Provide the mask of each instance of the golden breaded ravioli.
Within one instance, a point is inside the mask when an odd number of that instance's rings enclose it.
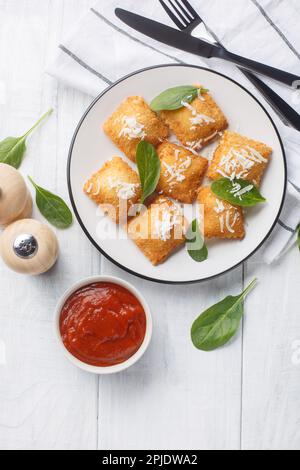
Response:
[[[183,102],[184,106],[178,110],[170,111],[163,111],[159,114],[163,120],[171,129],[182,144],[197,151],[207,145],[217,137],[219,132],[223,131],[229,126],[226,118],[209,93],[204,93],[193,100],[191,103]]]
[[[214,194],[209,187],[204,187],[199,190],[199,194],[197,199],[197,203],[203,206],[203,219],[200,224],[204,227],[204,236],[207,238],[212,238],[243,239],[245,235],[244,221],[244,217],[242,208],[234,206],[227,202],[219,199]]]
[[[240,178],[250,181],[259,186],[261,180],[270,158],[272,149],[263,143],[249,139],[239,134],[230,131],[226,131],[218,147],[215,152],[210,166],[208,172],[208,177],[214,180],[221,178],[221,177]]]
[[[185,226],[186,222],[182,213],[182,208],[167,198],[163,197],[157,197],[149,207],[145,211],[135,218],[130,221],[128,225],[128,233],[146,257],[150,260],[153,265],[157,265],[165,260],[179,247],[185,243]]]
[[[187,204],[191,203],[197,198],[197,192],[207,168],[208,164],[208,160],[200,156],[196,155],[184,148],[166,141],[159,146],[157,150],[161,165],[161,170],[160,179],[157,188],[158,192]]]
[[[131,96],[126,99],[108,119],[103,126],[105,132],[121,151],[131,160],[135,162],[136,153],[136,149],[139,142],[145,140],[155,146],[159,144],[168,137],[169,131],[167,127],[162,121],[151,109],[142,97],[136,96]]]
[[[102,210],[118,223],[122,219],[121,221],[127,222],[128,210],[135,204],[139,202],[141,195],[141,188],[138,174],[121,158],[117,156],[104,164],[102,168],[89,179],[84,185],[84,192],[101,207]]]

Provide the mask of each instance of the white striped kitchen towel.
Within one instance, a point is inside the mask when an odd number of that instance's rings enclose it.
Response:
[[[173,26],[171,22],[157,0],[144,0],[140,2],[133,0],[100,0],[90,8],[59,46],[47,69],[50,74],[66,84],[94,96],[98,94],[117,79],[135,70],[153,65],[167,63],[189,63],[213,68],[230,76],[245,86],[262,101],[264,101],[257,91],[235,66],[216,60],[206,61],[193,55],[174,49],[145,37],[129,28],[117,19],[113,12],[116,7],[122,7]],[[211,0],[189,0],[196,10],[216,36],[224,45],[234,52],[292,72],[300,76],[300,37],[299,33],[300,13],[300,5],[298,0],[291,0],[287,2],[272,2],[266,0]],[[297,227],[300,221],[300,133],[284,126],[265,101],[265,106],[273,116],[283,137],[288,160],[289,180],[285,205],[278,224],[264,250],[263,256],[268,264],[277,259],[295,242]],[[272,88],[300,112],[300,96],[298,92],[266,79]]]

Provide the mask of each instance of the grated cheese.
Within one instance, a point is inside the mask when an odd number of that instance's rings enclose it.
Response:
[[[162,213],[162,218],[155,220],[155,232],[158,237],[163,241],[168,241],[171,237],[171,231],[176,224],[180,223],[180,217],[183,215],[180,209],[177,205],[173,204],[174,205]]]
[[[223,202],[221,200],[217,199],[216,200],[216,206],[214,210],[215,210],[215,212],[219,214],[220,213],[224,212],[225,208]]]
[[[197,125],[202,125],[205,123],[209,124],[210,123],[214,123],[215,121],[214,119],[206,115],[197,112],[197,111],[190,103],[183,101],[181,101],[182,106],[186,107],[186,108],[192,112],[192,118],[190,118],[190,121],[192,125],[190,130],[194,130]]]
[[[252,185],[251,184],[243,188],[238,184],[237,185],[238,187],[229,192],[233,193],[234,197],[239,197],[240,201],[241,200],[241,196],[246,193],[251,191],[252,190],[254,186]]]
[[[163,164],[166,170],[164,173],[164,176],[168,177],[167,183],[170,183],[174,181],[181,182],[185,180],[185,177],[184,172],[190,167],[192,162],[191,157],[188,156],[185,160],[181,160],[181,162],[179,162],[175,161],[173,165],[169,165],[168,163],[164,161]],[[175,156],[176,160],[178,160],[178,156],[176,153],[180,151],[176,150],[175,150]]]
[[[191,129],[193,129],[198,125],[202,125],[205,123],[209,124],[210,123],[214,123],[215,121],[214,119],[204,114],[196,114],[194,117],[190,118],[190,121],[192,125]]]
[[[230,212],[228,209],[226,212],[226,224],[227,230],[231,233],[235,233],[235,230],[233,228],[237,219],[237,215],[235,212],[234,217],[232,224],[230,224]]]
[[[234,213],[232,223],[230,223],[230,209],[225,210],[225,207],[223,201],[216,199],[216,206],[214,210],[218,215],[221,233],[224,233],[225,224],[227,229],[230,233],[235,233],[234,226],[239,217],[239,213]]]
[[[129,139],[137,139],[135,138],[145,139],[146,135],[144,128],[145,126],[137,121],[137,119],[134,115],[133,117],[123,116],[122,122],[123,126],[119,134],[119,138],[123,136],[128,138]]]
[[[97,186],[96,190],[93,194],[93,196],[96,196],[100,194],[101,184],[100,186],[100,182],[101,181],[97,180]]]
[[[218,131],[213,132],[212,134],[202,140],[205,142],[209,141],[209,140],[214,138],[218,133]]]
[[[267,163],[268,161],[267,159],[256,150],[253,148],[249,146],[245,147],[247,148],[250,154],[251,158],[255,160],[256,162],[262,163]],[[255,159],[256,157],[256,160]]]
[[[186,141],[187,147],[185,147],[193,153],[197,155],[198,155],[196,151],[196,150],[200,150],[202,147],[203,138],[198,140],[192,141]]]
[[[236,178],[247,178],[250,170],[254,166],[255,162],[260,164],[267,161],[261,154],[251,147],[247,146],[246,148],[238,149],[232,147],[227,154],[222,156],[221,161],[220,159],[219,167],[216,171],[224,177],[228,177],[232,180]],[[239,166],[243,169],[238,172],[236,171]]]
[[[87,193],[90,194],[93,188],[93,184],[91,183],[89,183],[89,185],[87,189],[86,190]]]
[[[136,188],[140,185],[138,184],[130,183],[118,180],[114,180],[111,177],[108,179],[108,183],[111,189],[117,189],[117,195],[120,199],[124,199],[127,200],[135,196],[136,192]]]

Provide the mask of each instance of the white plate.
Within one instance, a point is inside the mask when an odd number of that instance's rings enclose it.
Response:
[[[141,277],[160,282],[177,283],[198,282],[221,274],[235,267],[252,255],[269,236],[279,217],[284,199],[286,186],[286,166],[284,150],[279,134],[271,118],[259,102],[244,88],[229,78],[210,70],[194,66],[168,65],[148,68],[132,74],[120,80],[97,97],[85,113],[76,130],[70,147],[68,167],[68,183],[70,196],[75,213],[82,228],[93,244],[109,259],[122,268]],[[229,120],[230,128],[248,137],[264,142],[273,148],[273,154],[262,185],[262,193],[267,199],[267,203],[247,211],[246,238],[242,241],[218,241],[208,242],[209,255],[208,260],[202,263],[195,263],[182,248],[161,265],[153,267],[132,241],[125,238],[117,240],[114,236],[116,225],[97,210],[95,205],[82,191],[83,183],[106,162],[115,155],[123,155],[105,135],[102,128],[104,122],[122,100],[131,95],[141,95],[149,101],[165,89],[175,86],[194,83],[201,83],[209,89]],[[200,152],[205,156],[211,149]],[[102,235],[107,229],[111,235]]]

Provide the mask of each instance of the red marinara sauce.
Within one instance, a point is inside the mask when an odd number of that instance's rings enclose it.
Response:
[[[134,354],[140,347],[144,339],[146,330],[146,317],[143,307],[137,298],[124,287],[112,283],[98,282],[83,287],[72,293],[63,306],[60,317],[60,332],[64,345],[73,356],[86,363],[92,365],[104,367],[115,365],[124,362]]]

